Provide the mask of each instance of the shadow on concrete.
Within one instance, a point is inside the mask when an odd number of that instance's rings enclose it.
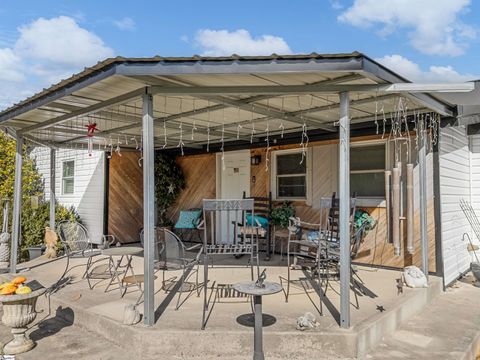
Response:
[[[37,329],[36,329],[30,333],[30,338],[35,341],[38,341],[42,339],[56,334],[66,327],[72,326],[74,322],[74,313],[72,309],[68,307],[66,308],[60,306],[56,309],[56,313],[54,317],[42,320],[36,325]]]

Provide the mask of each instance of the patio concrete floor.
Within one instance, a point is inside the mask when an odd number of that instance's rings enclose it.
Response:
[[[159,317],[154,327],[146,327],[141,323],[134,326],[122,326],[123,314],[125,305],[134,303],[140,293],[132,286],[123,299],[115,286],[105,294],[106,281],[97,281],[94,290],[89,289],[86,280],[81,279],[84,269],[85,259],[72,259],[69,274],[71,282],[48,298],[42,296],[38,305],[38,310],[55,314],[70,323],[111,342],[120,349],[124,347],[145,358],[161,354],[173,359],[208,358],[234,358],[252,353],[253,329],[238,324],[237,317],[251,312],[250,303],[244,299],[221,299],[214,304],[206,329],[200,331],[202,315],[203,294],[198,298],[194,292],[179,309],[175,311],[176,296],[169,304],[168,293],[162,290],[162,272],[157,272],[155,303]],[[323,316],[319,315],[314,305],[319,305],[319,298],[315,290],[292,286],[288,304],[283,293],[264,297],[263,306],[264,313],[273,315],[277,321],[272,325],[264,328],[264,349],[269,358],[307,358],[311,356],[327,358],[344,358],[364,355],[403,322],[423,309],[428,302],[440,292],[440,280],[432,276],[430,289],[404,289],[403,294],[397,295],[396,281],[401,272],[389,270],[358,266],[358,273],[369,293],[358,297],[359,309],[355,307],[355,296],[351,290],[351,306],[352,329],[340,329],[337,323],[339,305],[338,282],[331,281],[323,306]],[[65,269],[66,258],[46,263],[42,258],[18,266],[27,270],[23,274],[30,280],[36,279],[47,288],[56,282]],[[232,283],[250,280],[250,269],[245,266],[246,259],[234,259],[230,257],[216,263],[228,264],[236,267],[216,266],[209,271],[210,284]],[[267,280],[279,282],[279,276],[287,277],[286,260],[281,261],[277,254],[271,261],[261,264],[261,269],[267,268]],[[312,312],[320,325],[312,331],[300,332],[295,329],[296,319],[306,312]],[[136,274],[143,273],[143,257],[134,257],[133,263]],[[303,271],[295,270],[291,278],[304,277]],[[179,276],[180,272],[167,272],[165,277]],[[200,266],[200,282],[204,269]],[[12,276],[6,273],[2,278],[7,279]],[[40,313],[36,322],[45,317]],[[143,304],[138,309],[143,313]],[[194,281],[194,273],[189,280]]]

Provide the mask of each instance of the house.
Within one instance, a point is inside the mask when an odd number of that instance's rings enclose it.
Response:
[[[73,206],[77,210],[88,230],[91,238],[94,243],[100,243],[104,229],[104,219],[105,201],[104,197],[105,189],[105,156],[103,152],[96,151],[90,156],[86,150],[74,149],[59,149],[56,154],[55,179],[55,197],[58,202],[67,207]],[[35,160],[38,170],[44,179],[45,191],[45,200],[50,201],[50,150],[45,147],[35,147],[31,153],[31,157]]]
[[[87,151],[90,171],[104,171],[106,200],[103,207],[103,228],[125,243],[137,241],[140,228],[146,229],[147,238],[152,237],[154,224],[153,151],[163,151],[175,156],[186,177],[187,187],[169,212],[173,219],[181,209],[200,207],[202,198],[239,198],[244,191],[252,197],[272,193],[274,201],[292,200],[298,216],[307,221],[318,219],[320,198],[338,192],[342,207],[348,207],[349,193],[356,193],[359,205],[377,220],[377,226],[365,236],[355,261],[372,265],[399,268],[414,264],[443,277],[445,286],[467,269],[470,256],[460,238],[462,231],[470,231],[457,205],[461,197],[471,197],[475,175],[473,151],[468,136],[468,126],[459,123],[457,102],[437,97],[438,93],[450,92],[467,93],[473,90],[475,84],[410,84],[407,80],[361,53],[321,54],[255,57],[187,58],[120,58],[108,59],[0,113],[0,124],[20,140],[55,148],[58,154],[93,145],[94,150],[107,150],[108,157]],[[62,169],[56,169],[57,197],[70,201],[72,162],[62,155]],[[343,251],[340,277],[344,289],[348,290],[350,257]],[[79,207],[83,199],[94,195],[101,202],[100,192],[88,191],[88,179],[78,196]],[[342,326],[348,327],[348,296],[344,294],[341,307]],[[98,131],[88,138],[85,127],[93,123],[98,124]],[[99,220],[101,215],[98,209],[86,217],[86,221]],[[149,260],[145,262],[145,274],[151,273],[154,265]],[[153,307],[145,310],[147,323],[151,323]],[[153,298],[151,287],[146,284],[146,298]],[[343,223],[348,224],[348,213],[344,213]],[[349,233],[343,232],[344,245]]]

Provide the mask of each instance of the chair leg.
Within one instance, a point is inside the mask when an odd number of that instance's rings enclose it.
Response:
[[[178,309],[180,305],[180,301],[182,293],[184,283],[186,279],[185,278],[185,271],[186,269],[184,265],[182,275],[180,281],[180,285],[178,289],[178,293],[177,302],[175,309],[175,310],[179,310]]]
[[[199,261],[197,261],[196,279],[196,287],[197,297],[200,297],[201,289],[200,291],[199,278]]]
[[[204,258],[204,299],[203,310],[202,321],[202,325],[201,329],[204,330],[206,325],[205,322],[206,318],[206,314],[208,310],[207,295],[208,289],[207,285],[208,281],[208,257],[205,253]]]

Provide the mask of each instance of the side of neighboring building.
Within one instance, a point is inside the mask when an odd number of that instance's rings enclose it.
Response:
[[[58,203],[68,207],[73,205],[77,210],[88,230],[90,234],[92,242],[100,244],[102,235],[104,231],[104,215],[105,165],[105,156],[103,152],[94,151],[90,157],[88,152],[84,150],[59,149],[56,154],[55,191]],[[46,200],[50,199],[50,149],[39,147],[33,150],[31,155],[36,161],[38,169],[45,181],[45,194]]]

